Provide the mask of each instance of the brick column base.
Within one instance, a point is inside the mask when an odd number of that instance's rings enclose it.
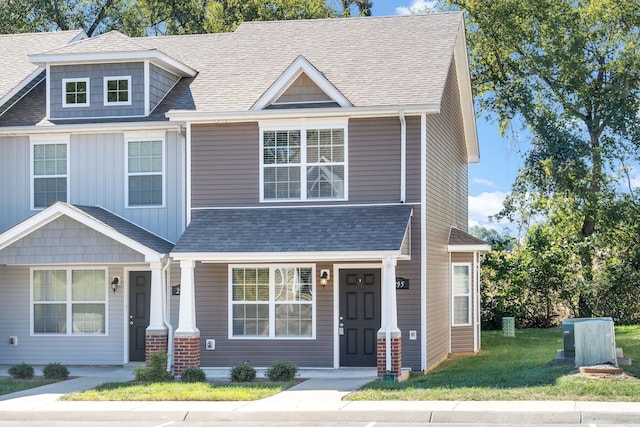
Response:
[[[188,367],[200,367],[200,336],[196,337],[174,337],[174,375],[179,376],[184,369]]]
[[[145,338],[145,362],[146,366],[149,366],[150,359],[150,355],[154,353],[161,352],[167,353],[168,349],[168,335],[166,330],[162,331],[147,331]]]
[[[379,332],[377,340],[377,373],[379,378],[388,375],[393,375],[396,379],[401,375],[402,369],[402,338],[400,332],[395,332],[390,334],[391,348],[391,370],[387,372],[386,361],[386,334],[383,332]]]

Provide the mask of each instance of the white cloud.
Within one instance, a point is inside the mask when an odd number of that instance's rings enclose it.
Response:
[[[495,185],[493,181],[487,179],[481,178],[473,178],[472,181],[473,183],[486,186],[491,188],[495,188]]]
[[[421,0],[413,0],[410,6],[402,7],[396,7],[395,10],[396,14],[401,15],[409,15],[413,13],[424,13],[429,11],[434,6],[436,2],[435,0],[431,1]]]
[[[479,225],[494,228],[496,223],[489,223],[489,217],[496,214],[502,210],[504,201],[507,195],[505,192],[496,191],[494,192],[484,192],[476,196],[468,196],[468,207],[469,225]]]

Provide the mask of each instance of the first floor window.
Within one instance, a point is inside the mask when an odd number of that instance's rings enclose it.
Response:
[[[67,202],[67,182],[68,160],[68,145],[65,143],[50,143],[46,144],[33,144],[33,162],[32,166],[33,174],[33,205],[34,209],[42,209],[58,201]]]
[[[307,128],[283,129],[262,129],[262,196],[264,200],[300,200],[345,199],[346,153],[346,127],[311,127]]]
[[[160,206],[164,204],[163,195],[163,166],[164,162],[163,145],[163,140],[139,140],[139,141],[127,141],[127,186],[128,206],[132,207],[139,206]]]
[[[231,302],[230,319],[231,327],[230,333],[231,337],[256,338],[314,338],[314,268],[310,266],[259,266],[255,267],[233,266],[230,270],[230,296]]]
[[[452,283],[453,311],[453,325],[469,325],[471,317],[471,264],[453,264],[452,269]]]
[[[102,269],[34,269],[32,272],[33,334],[53,334],[74,335],[91,334],[106,334],[106,270]]]

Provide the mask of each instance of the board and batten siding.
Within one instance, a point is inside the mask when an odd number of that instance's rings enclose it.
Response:
[[[333,367],[333,280],[324,289],[320,284],[319,273],[321,268],[331,268],[329,264],[316,264],[316,339],[228,339],[228,308],[229,304],[228,285],[228,264],[200,264],[195,271],[195,282],[197,326],[200,331],[201,343],[201,367],[232,367],[246,361],[256,367],[267,367],[277,361],[284,360],[295,363],[301,367]],[[207,339],[215,339],[215,350],[206,350],[205,345]]]
[[[426,202],[427,272],[427,371],[447,357],[449,348],[450,296],[450,272],[448,248],[448,238],[451,225],[466,231],[468,226],[468,171],[467,156],[457,81],[455,77],[455,66],[451,67],[447,80],[440,113],[427,115],[426,138]]]
[[[473,352],[474,350],[473,324],[468,326],[451,326],[451,353],[458,353]],[[471,279],[470,285],[472,290],[475,289],[475,280],[476,278],[473,269],[473,253],[451,253],[451,262],[470,263],[471,265],[470,277]],[[471,307],[470,318],[475,320],[477,305],[476,296],[475,292],[471,292]]]
[[[25,136],[1,136],[0,141],[0,188],[0,234],[32,215],[33,213],[30,209],[30,199],[31,195],[30,184],[30,149],[29,138]]]
[[[72,119],[79,118],[144,116],[145,112],[144,105],[144,62],[135,62],[131,63],[103,64],[80,64],[51,66],[49,78],[50,92],[50,118],[55,119]],[[131,76],[131,105],[104,105],[104,77],[116,77],[118,76]],[[62,100],[63,87],[62,83],[63,79],[75,79],[90,78],[89,94],[90,98],[89,107],[63,107]]]
[[[0,265],[0,288],[3,294],[3,303],[0,312],[0,335],[5,343],[0,347],[0,364],[11,365],[22,362],[41,365],[55,362],[67,365],[122,365],[124,361],[123,351],[124,335],[123,292],[107,292],[108,316],[108,335],[98,336],[84,336],[80,335],[62,336],[31,335],[30,300],[30,269],[26,266],[14,266]],[[123,275],[122,266],[109,266],[107,277]],[[8,346],[8,336],[18,336],[18,346]],[[73,375],[73,367],[70,374]]]
[[[398,116],[372,119],[350,119],[348,127],[348,166],[349,200],[332,202],[296,201],[277,203],[260,203],[260,148],[259,143],[260,137],[258,123],[220,124],[193,125],[191,130],[192,144],[191,180],[193,208],[224,207],[269,206],[301,204],[308,205],[318,204],[373,203],[398,203],[400,199],[400,122]]]

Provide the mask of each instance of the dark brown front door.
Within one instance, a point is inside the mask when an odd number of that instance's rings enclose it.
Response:
[[[132,362],[141,361],[145,361],[145,333],[150,321],[150,298],[151,272],[130,272],[129,305],[129,360]]]
[[[379,269],[351,269],[347,270],[340,270],[340,302],[339,323],[340,345],[340,366],[353,366],[372,367],[376,366],[377,331],[380,327],[380,312],[381,308],[380,293],[381,278]]]

